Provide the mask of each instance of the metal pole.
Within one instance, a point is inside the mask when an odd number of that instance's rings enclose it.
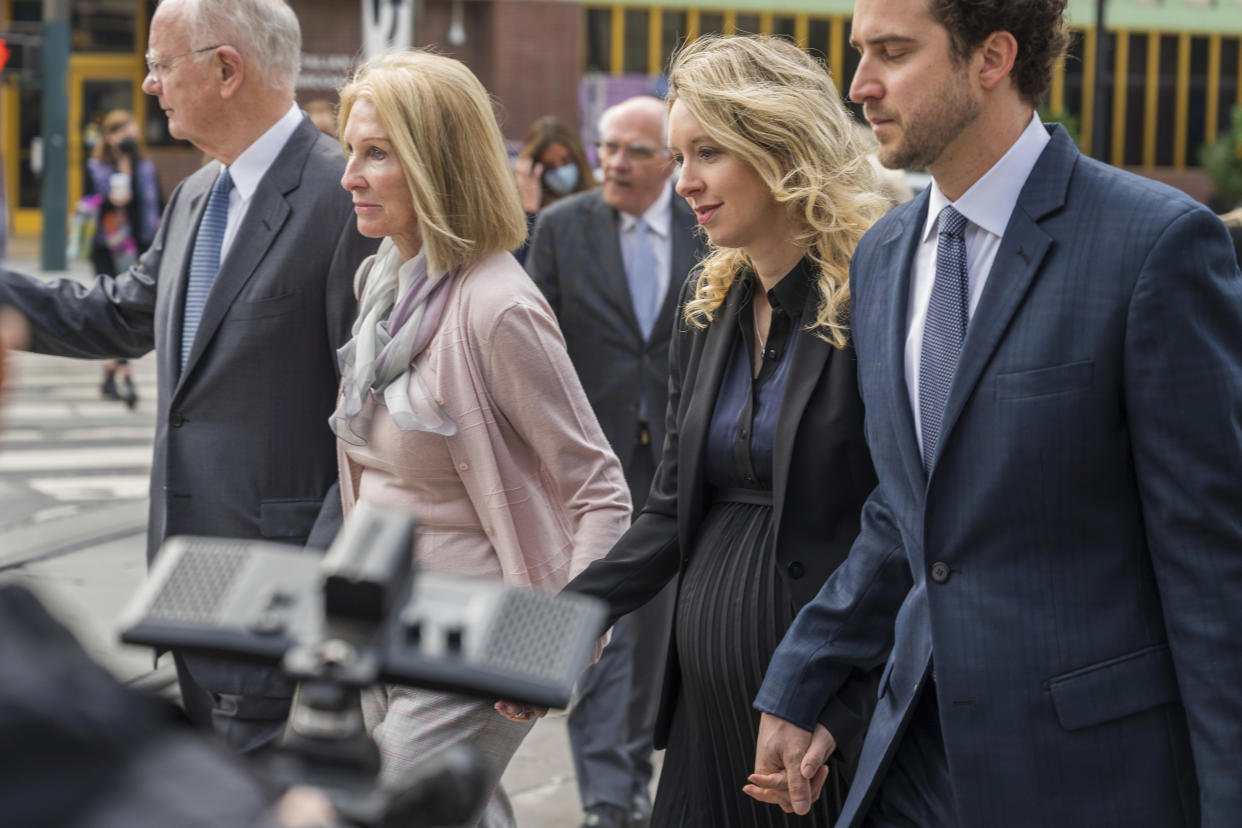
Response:
[[[68,103],[67,70],[70,52],[70,0],[43,0],[42,101],[41,132],[44,150],[44,166],[42,182],[42,269],[55,271],[66,270],[67,173],[68,159]]]
[[[1105,127],[1110,109],[1106,95],[1110,87],[1111,75],[1108,71],[1111,50],[1106,47],[1109,42],[1105,28],[1105,10],[1106,0],[1096,0],[1096,41],[1093,118],[1093,136],[1091,152],[1092,157],[1103,160],[1108,157],[1109,136]]]

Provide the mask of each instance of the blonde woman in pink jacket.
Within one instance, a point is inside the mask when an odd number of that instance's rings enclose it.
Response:
[[[352,340],[341,349],[342,394],[330,422],[338,440],[345,513],[358,501],[410,511],[420,522],[416,563],[429,570],[503,579],[509,585],[556,591],[612,546],[629,524],[630,503],[626,481],[576,377],[553,313],[537,288],[510,254],[525,238],[525,219],[490,99],[479,81],[459,61],[420,50],[387,55],[362,67],[341,92],[339,122],[348,164],[341,183],[353,196],[360,234],[386,240],[358,272],[359,315]],[[381,748],[384,781],[391,783],[437,750],[467,740],[483,753],[493,789],[481,826],[513,826],[513,815],[498,780],[534,717],[502,718],[486,703],[438,692],[383,685],[363,694],[366,725]]]

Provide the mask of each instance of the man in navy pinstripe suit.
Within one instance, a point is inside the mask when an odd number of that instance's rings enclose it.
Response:
[[[868,439],[879,480],[850,557],[798,617],[772,661],[755,706],[764,712],[750,794],[804,813],[822,780],[833,737],[818,721],[827,701],[861,673],[881,668],[879,699],[840,826],[1006,828],[1029,826],[1227,826],[1242,820],[1242,315],[1242,283],[1224,227],[1208,211],[1179,192],[1084,158],[1060,127],[1045,127],[1033,116],[1064,46],[1064,0],[856,0],[851,39],[862,57],[849,94],[863,105],[888,167],[928,167],[935,185],[875,225],[852,259],[852,320]]]

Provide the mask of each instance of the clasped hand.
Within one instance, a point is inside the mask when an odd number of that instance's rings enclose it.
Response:
[[[778,805],[785,813],[807,814],[813,802],[819,797],[828,774],[826,760],[836,748],[835,740],[823,725],[817,724],[813,733],[773,715],[762,713],[756,747],[755,770],[748,778],[749,783],[742,790],[757,801]]]

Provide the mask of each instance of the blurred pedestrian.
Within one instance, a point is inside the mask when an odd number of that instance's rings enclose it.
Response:
[[[666,148],[666,106],[656,98],[640,95],[606,110],[599,120],[604,186],[557,201],[539,216],[526,266],[557,314],[575,368],[604,431],[624,467],[636,516],[645,502],[664,441],[664,414],[668,398],[668,355],[681,287],[706,250],[703,236],[695,231],[695,216],[683,199],[675,197],[669,180],[674,167]],[[586,826],[647,825],[651,810],[652,744],[676,589],[672,583],[646,605],[618,620],[603,656],[581,678],[569,720],[570,741]]]
[[[544,208],[563,197],[593,189],[597,183],[580,139],[565,122],[554,116],[543,116],[536,120],[529,129],[514,164],[521,203],[526,216],[528,231],[533,228],[538,213]],[[520,263],[525,264],[529,239],[513,253]]]
[[[833,824],[857,755],[849,743],[834,762],[832,790],[808,820],[796,821],[743,795],[742,785],[751,766],[759,716],[750,706],[769,658],[795,613],[843,561],[857,532],[860,507],[874,485],[850,340],[848,264],[855,243],[886,207],[876,192],[876,178],[827,70],[790,42],[772,37],[704,37],[692,41],[674,56],[669,75],[668,145],[681,172],[675,190],[688,201],[711,244],[711,252],[682,290],[670,360],[668,427],[661,461],[644,510],[611,552],[566,587],[607,600],[614,619],[642,605],[680,572],[680,583],[656,743],[667,747],[651,825],[726,828]],[[863,732],[875,694],[862,691],[825,712],[842,734]]]
[[[339,441],[342,495],[346,513],[359,501],[411,512],[421,522],[416,564],[429,570],[503,579],[507,585],[557,591],[592,560],[604,554],[629,523],[629,498],[621,470],[579,385],[551,308],[509,252],[525,237],[525,221],[491,100],[482,85],[460,61],[418,50],[387,55],[363,66],[341,92],[342,144],[349,159],[341,184],[352,194],[360,233],[386,241],[359,269],[356,279],[360,308],[352,339],[340,352],[344,382],[331,425]],[[512,826],[514,817],[499,780],[534,718],[508,706],[514,720],[500,718],[489,704],[448,693],[385,685],[363,692],[364,721],[380,748],[383,780],[391,786],[438,750],[462,741],[478,749],[488,773],[488,804],[480,825]]]
[[[356,309],[350,279],[360,260],[375,247],[354,229],[349,199],[337,185],[343,165],[339,145],[320,133],[293,102],[302,43],[298,20],[284,0],[163,0],[152,16],[144,91],[156,97],[169,119],[169,132],[216,159],[181,182],[171,196],[153,244],[127,272],[99,275],[89,288],[69,279],[47,281],[0,271],[0,303],[10,303],[30,320],[32,351],[90,358],[135,357],[156,349],[158,389],[148,535],[148,561],[170,534],[268,540],[323,549],[339,527],[340,509],[333,437],[325,427],[339,383],[334,351],[347,340]],[[281,733],[290,707],[293,685],[276,667],[174,653],[183,703],[194,722],[213,727],[238,749],[258,750]]]
[[[848,97],[862,104],[888,168],[926,168],[934,179],[929,189],[881,219],[859,244],[852,261],[852,320],[866,424],[879,483],[863,510],[862,532],[845,562],[800,614],[773,657],[755,706],[764,711],[751,793],[800,813],[810,807],[836,732],[820,711],[887,658],[859,769],[839,823],[840,828],[905,826],[1150,828],[1237,825],[1242,809],[1237,757],[1242,756],[1242,282],[1222,222],[1184,193],[1083,156],[1062,125],[1041,123],[1037,114],[1069,41],[1065,0],[856,0],[850,39],[861,56]]]
[[[91,258],[95,273],[114,274],[126,271],[154,240],[162,209],[158,178],[154,162],[142,156],[138,141],[138,129],[132,113],[124,109],[116,109],[106,113],[101,122],[101,135],[87,164],[86,195],[100,196],[100,204],[91,252]],[[131,410],[137,404],[137,395],[127,359],[111,359],[104,364],[101,394],[104,398],[122,400]]]

